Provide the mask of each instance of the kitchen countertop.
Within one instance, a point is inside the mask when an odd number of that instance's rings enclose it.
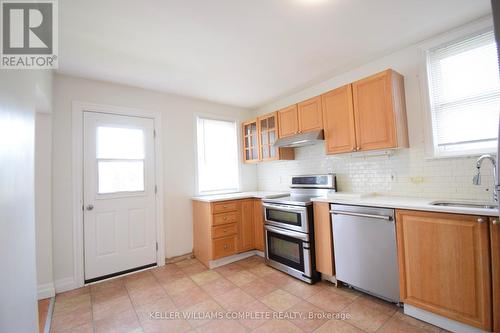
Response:
[[[430,203],[437,201],[456,202],[479,203],[468,200],[456,200],[434,199],[410,197],[394,196],[371,194],[345,194],[339,191],[338,194],[334,194],[326,197],[320,197],[311,199],[315,202],[323,202],[341,204],[365,206],[390,208],[401,209],[450,213],[474,215],[489,216],[498,216],[498,209],[477,208],[442,206],[433,205]]]
[[[263,199],[268,198],[273,198],[283,196],[290,194],[287,192],[281,192],[259,191],[251,191],[249,192],[238,192],[225,194],[209,195],[200,196],[192,197],[192,200],[198,201],[209,202],[217,202],[221,201],[242,199],[253,198]]]

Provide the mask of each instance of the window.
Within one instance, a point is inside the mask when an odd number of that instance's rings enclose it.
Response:
[[[493,31],[491,30],[431,49],[427,53],[428,78],[434,152],[434,156],[452,156],[472,154],[477,154],[494,150],[497,144],[499,114],[500,104],[500,87],[498,61],[496,46]]]
[[[108,194],[120,192],[140,192],[144,191],[144,160],[145,156],[144,139],[144,134],[142,129],[111,127],[98,126],[97,131],[97,156],[98,184],[98,194]]]
[[[237,135],[236,122],[201,118],[197,118],[197,136],[198,158],[198,192],[201,194],[235,192],[239,190],[239,169]]]

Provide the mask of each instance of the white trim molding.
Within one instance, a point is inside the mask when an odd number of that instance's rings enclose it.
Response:
[[[38,299],[44,299],[49,298],[55,296],[55,290],[54,283],[50,282],[51,283],[39,284],[37,287],[37,291]]]
[[[436,314],[427,311],[408,304],[404,304],[404,314],[410,316],[452,332],[459,333],[487,333],[487,331],[482,330],[478,328],[458,322]]]
[[[209,261],[209,268],[211,269],[219,267],[238,261],[255,255],[262,256],[263,256],[261,251],[255,250],[251,250],[249,251],[229,256],[214,260]]]
[[[165,242],[164,209],[163,166],[162,114],[159,112],[135,109],[120,106],[97,104],[78,101],[72,101],[72,142],[73,154],[72,158],[73,174],[73,249],[74,275],[73,288],[68,288],[71,284],[67,281],[56,283],[56,291],[58,292],[72,289],[84,286],[84,272],[83,217],[82,207],[83,203],[83,112],[92,112],[149,118],[154,120],[155,139],[155,177],[157,189],[156,200],[156,228],[158,248],[157,255],[157,265],[161,266],[165,265]]]
[[[71,290],[75,289],[82,286],[78,285],[73,277],[66,277],[68,278],[63,278],[55,281],[54,286],[55,284],[55,293],[60,293]]]

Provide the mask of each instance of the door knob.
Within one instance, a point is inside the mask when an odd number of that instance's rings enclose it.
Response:
[[[94,206],[91,204],[90,204],[86,206],[86,210],[90,211],[94,209]]]

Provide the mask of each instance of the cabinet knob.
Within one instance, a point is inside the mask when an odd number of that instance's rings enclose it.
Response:
[[[227,249],[228,247],[228,245],[226,244],[224,244],[224,249]]]
[[[480,216],[477,220],[478,223],[484,223],[485,221],[485,219],[481,217]]]
[[[227,217],[223,217],[223,220],[227,220]]]
[[[224,210],[226,208],[228,207],[225,205],[223,205]]]
[[[500,224],[498,218],[492,218],[491,221],[493,225],[499,225]]]
[[[224,229],[223,232],[226,233],[227,231],[227,229]]]
[[[358,151],[362,148],[358,146],[359,147],[356,147],[357,152]]]
[[[353,146],[352,151],[356,151],[357,150],[355,146],[354,148]]]

